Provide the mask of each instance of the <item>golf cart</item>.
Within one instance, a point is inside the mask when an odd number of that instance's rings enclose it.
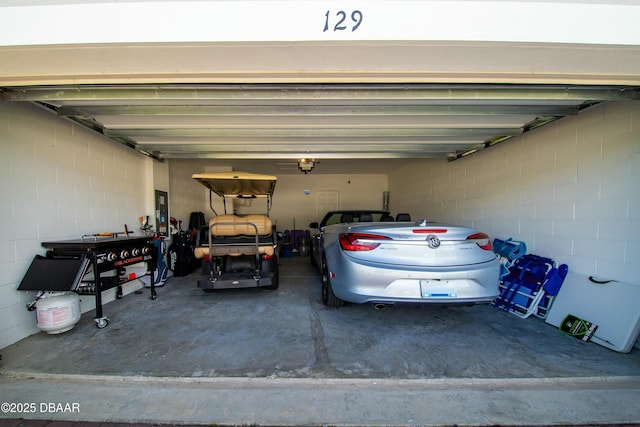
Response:
[[[195,174],[191,177],[198,181],[210,191],[210,205],[214,215],[209,221],[204,233],[199,233],[194,250],[195,257],[202,260],[202,275],[198,282],[197,286],[205,291],[217,289],[260,287],[277,290],[279,282],[278,273],[277,240],[276,228],[269,217],[273,192],[278,178],[272,176],[233,171],[232,172]],[[253,208],[253,203],[260,200],[266,202],[266,213],[254,213],[236,214],[236,205]],[[222,198],[224,205],[224,214],[218,214],[213,207],[213,194]]]

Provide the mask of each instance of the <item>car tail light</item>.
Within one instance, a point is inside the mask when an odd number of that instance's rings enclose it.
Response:
[[[483,233],[476,233],[467,237],[466,241],[474,241],[481,249],[486,250],[492,250],[492,243],[490,238],[487,234]]]
[[[377,248],[383,242],[376,242],[370,240],[392,240],[389,237],[380,235],[361,233],[341,233],[339,236],[339,242],[342,249],[348,251],[368,251]]]
[[[269,254],[263,254],[263,260],[269,260],[273,258],[274,258],[275,255]]]
[[[416,234],[440,234],[447,233],[448,230],[443,228],[420,228],[416,229],[413,229],[412,232]]]

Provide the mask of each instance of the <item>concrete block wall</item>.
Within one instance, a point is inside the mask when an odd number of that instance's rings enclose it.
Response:
[[[640,285],[640,103],[621,103],[599,105],[480,152],[453,162],[442,160],[415,161],[391,174],[389,178],[390,199],[393,211],[405,210],[412,213],[413,217],[473,226],[498,238],[512,238],[526,242],[529,252],[551,257],[568,265],[573,272],[632,283]]]
[[[34,105],[15,103],[0,103],[0,212],[0,349],[38,331],[34,313],[25,310],[25,304],[33,300],[35,293],[16,291],[35,254],[45,254],[41,241],[79,238],[82,234],[123,230],[126,223],[131,231],[139,229],[139,215],[153,215],[153,211],[148,211],[145,199],[153,198],[153,184],[149,182],[149,168],[153,165],[149,159],[97,134],[82,128]],[[93,306],[82,303],[83,311]]]
[[[194,173],[205,173],[205,163],[201,160],[193,160],[169,159],[169,197],[170,215],[178,221],[182,221],[181,228],[184,231],[188,230],[191,212],[204,212],[206,218],[210,218],[211,212],[209,201],[208,190],[198,182],[191,178]],[[214,208],[218,209],[216,204]]]

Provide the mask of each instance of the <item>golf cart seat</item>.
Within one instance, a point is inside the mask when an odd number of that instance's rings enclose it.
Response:
[[[195,258],[201,259],[211,255],[217,256],[226,255],[249,255],[260,254],[273,255],[275,250],[274,232],[272,222],[268,216],[259,214],[252,214],[243,216],[226,214],[214,216],[209,222],[209,232],[211,237],[207,246],[199,246],[194,249]]]

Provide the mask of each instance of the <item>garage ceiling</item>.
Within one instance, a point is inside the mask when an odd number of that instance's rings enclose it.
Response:
[[[640,0],[528,1],[414,1],[383,0],[358,4],[308,0],[298,3],[280,0],[244,1],[43,0],[0,0],[0,13],[4,18],[0,38],[0,99],[6,102],[31,102],[157,160],[184,159],[260,173],[297,173],[298,158],[316,159],[315,173],[386,172],[413,159],[458,159],[603,102],[640,101]]]
[[[11,87],[2,90],[2,99],[9,101],[27,101],[36,103],[155,159],[271,160],[275,162],[302,158],[325,159],[396,159],[439,158],[456,159],[569,115],[576,115],[582,110],[600,102],[639,99],[638,88],[622,86],[429,84],[147,84],[121,85],[68,85]]]

